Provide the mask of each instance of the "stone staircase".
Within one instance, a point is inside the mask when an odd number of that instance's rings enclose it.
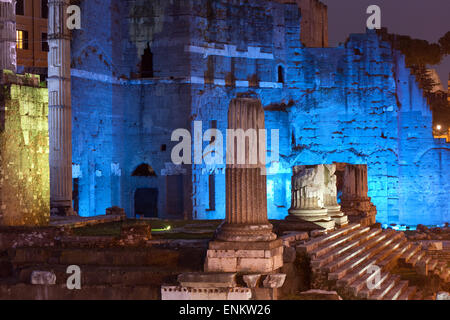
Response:
[[[311,239],[305,243],[297,246],[297,252],[305,255],[309,258],[312,271],[313,287],[328,290],[337,290],[341,295],[354,299],[385,300],[419,300],[423,299],[420,292],[406,281],[391,272],[394,267],[401,265],[415,269],[416,273],[424,276],[437,275],[445,282],[449,282],[449,269],[446,262],[442,262],[427,256],[425,251],[420,246],[407,241],[404,233],[391,230],[383,230],[379,228],[363,227],[359,224],[352,224],[326,235]]]

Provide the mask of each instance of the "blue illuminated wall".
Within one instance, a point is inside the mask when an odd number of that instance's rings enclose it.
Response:
[[[266,128],[280,130],[280,162],[269,163],[268,189],[269,218],[283,219],[290,206],[290,185],[291,169],[293,165],[341,162],[368,165],[369,195],[379,211],[377,218],[382,223],[427,224],[442,223],[449,220],[449,173],[450,147],[445,141],[432,139],[431,112],[414,78],[405,66],[403,56],[375,33],[351,35],[347,43],[339,48],[304,48],[300,42],[300,13],[296,4],[284,4],[268,1],[230,1],[194,0],[154,1],[140,0],[126,1],[82,1],[83,30],[73,32],[72,55],[73,150],[74,176],[77,185],[79,213],[84,216],[103,214],[106,208],[115,205],[125,208],[128,216],[134,216],[134,194],[138,188],[158,188],[158,216],[181,218],[186,216],[198,219],[225,218],[225,185],[224,166],[188,165],[177,167],[171,164],[171,149],[177,143],[170,141],[172,131],[181,127],[193,132],[194,121],[203,121],[203,131],[215,126],[224,133],[227,126],[227,112],[230,101],[241,93],[252,91],[261,99],[266,113]],[[152,50],[154,78],[139,78],[141,57],[148,44]],[[157,175],[152,177],[136,177],[131,174],[142,162],[150,165]],[[278,77],[278,70],[281,65],[284,83]],[[214,208],[209,194],[214,190]],[[212,189],[210,175],[215,177]]]

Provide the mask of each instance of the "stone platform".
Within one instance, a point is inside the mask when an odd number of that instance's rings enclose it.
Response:
[[[205,272],[248,272],[269,273],[282,267],[283,265],[283,241],[279,239],[277,240],[262,242],[241,242],[219,241],[210,241],[205,262]]]

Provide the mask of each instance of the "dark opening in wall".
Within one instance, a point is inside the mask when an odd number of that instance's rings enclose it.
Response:
[[[150,48],[149,44],[147,44],[147,48],[145,49],[141,59],[141,77],[144,78],[149,78],[153,77],[153,55]]]
[[[140,188],[135,191],[134,200],[134,204],[135,216],[142,216],[148,218],[153,218],[158,217],[158,189],[154,188]]]
[[[17,0],[16,5],[16,15],[24,15],[24,0]]]
[[[47,36],[47,33],[42,33],[42,46],[41,50],[44,52],[49,52],[49,48]]]
[[[184,189],[183,184],[184,184],[182,175],[175,175],[171,176],[166,176],[166,214],[171,217],[178,218],[182,218],[185,216],[184,209]]]
[[[215,176],[216,175],[212,174],[210,175],[209,176],[208,182],[209,196],[209,207],[208,211],[215,211]]]
[[[155,172],[151,166],[147,164],[141,164],[136,168],[132,174],[132,176],[149,177],[156,177],[156,173]]]
[[[164,144],[162,145],[161,146],[161,151],[163,152],[167,150],[167,146],[168,145]]]
[[[79,211],[79,178],[74,178],[73,181],[72,197],[73,201],[73,207],[74,211],[78,213]]]
[[[48,1],[46,0],[41,0],[41,17],[45,19],[48,19]]]
[[[284,83],[284,68],[282,66],[278,66],[278,83]]]
[[[211,120],[211,129],[217,129],[217,120]],[[214,143],[216,139],[216,138],[217,137],[213,136],[211,137],[211,141],[209,142]]]

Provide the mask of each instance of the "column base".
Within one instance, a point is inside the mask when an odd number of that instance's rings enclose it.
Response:
[[[73,216],[78,216],[78,214],[74,211],[72,207],[62,206],[56,207],[56,206],[51,208],[51,216],[62,216],[66,217]]]
[[[281,239],[262,242],[235,242],[214,240],[210,242],[204,267],[205,272],[230,272],[253,273],[268,274],[282,267],[283,265],[283,244]]]
[[[342,212],[341,211],[341,206],[339,205],[335,205],[331,206],[326,206],[326,207],[328,211],[328,216],[333,220],[334,220],[336,225],[340,227],[347,225],[349,222],[348,217]]]
[[[349,215],[358,215],[362,212],[365,212],[369,214],[374,212],[374,210],[376,214],[376,207],[372,204],[371,199],[370,197],[361,197],[363,198],[358,198],[342,199],[341,206],[341,210],[345,213]]]
[[[335,229],[335,221],[328,216],[328,211],[325,207],[320,209],[289,209],[289,215],[286,219],[286,221],[291,221],[298,224],[302,225],[309,230],[313,230],[309,228],[312,223],[320,227],[329,230]]]
[[[278,237],[272,231],[274,227],[270,224],[250,225],[252,224],[233,224],[223,223],[218,229],[216,235],[216,239],[221,241],[242,242],[272,241]]]
[[[377,210],[375,206],[371,201],[371,197],[367,197],[363,198],[343,199],[342,202],[342,210],[349,218],[351,223],[361,223],[362,226],[369,226],[376,223],[376,218]]]

